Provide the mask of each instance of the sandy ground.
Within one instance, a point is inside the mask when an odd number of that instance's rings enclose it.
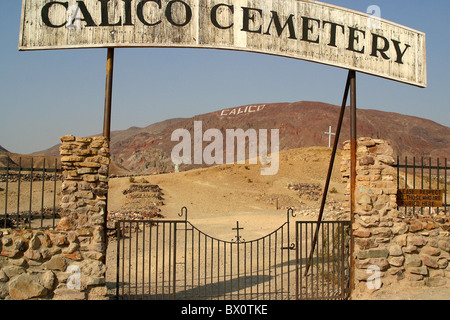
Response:
[[[427,301],[446,300],[450,300],[450,287],[448,284],[447,286],[434,288],[427,287],[411,288],[412,287],[404,288],[398,287],[394,290],[390,289],[377,292],[370,295],[364,295],[357,298],[360,300],[423,300]]]

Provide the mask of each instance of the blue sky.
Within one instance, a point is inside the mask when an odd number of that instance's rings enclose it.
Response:
[[[205,49],[136,49],[116,49],[112,119],[112,130],[121,130],[134,126],[143,127],[155,122],[177,117],[190,117],[224,108],[256,103],[291,102],[304,100],[325,102],[340,105],[348,71],[318,64],[291,59],[251,53]],[[95,49],[18,52],[21,0],[1,0],[0,5],[0,28],[2,35],[0,58],[0,145],[13,152],[20,153],[29,153],[45,149],[59,143],[59,137],[68,134],[79,136],[88,136],[102,132],[104,100],[106,57],[106,49]],[[382,18],[425,32],[427,40],[428,87],[424,89],[361,74],[357,78],[358,108],[387,111],[422,117],[450,127],[450,77],[448,22],[450,0],[425,1],[421,0],[329,0],[325,2],[364,12],[371,5],[380,6]]]

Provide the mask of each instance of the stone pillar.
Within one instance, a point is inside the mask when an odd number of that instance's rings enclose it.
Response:
[[[357,152],[357,171],[355,197],[356,198],[355,219],[353,230],[355,245],[354,257],[355,261],[355,278],[354,299],[364,293],[370,294],[391,287],[402,285],[411,286],[436,286],[445,285],[450,275],[449,261],[450,257],[450,240],[449,236],[450,218],[437,215],[433,217],[408,217],[397,210],[397,202],[396,168],[392,167],[394,163],[393,149],[386,140],[367,138],[359,138]],[[344,180],[348,185],[349,193],[350,159],[350,144],[348,140],[344,145],[344,151],[341,170]]]
[[[106,226],[108,182],[108,175],[110,160],[109,144],[106,137],[80,138],[69,135],[60,138],[62,143],[60,148],[63,176],[61,205],[62,209],[61,220],[56,230],[71,232],[78,240],[78,244],[73,246],[70,254],[72,259],[79,262],[81,273],[81,291],[85,291],[94,296],[106,295],[105,278],[106,264],[106,249],[107,245],[106,232]]]
[[[385,216],[386,212],[397,208],[396,201],[397,188],[395,178],[396,170],[392,166],[394,163],[393,150],[389,142],[379,139],[363,138],[359,138],[357,142],[357,173],[355,193],[356,205],[355,214],[359,217],[366,217],[364,221],[375,220],[379,220],[378,214]],[[345,182],[349,183],[350,173],[350,141],[344,142],[344,150],[341,171]],[[350,209],[349,198],[345,206]],[[349,195],[350,189],[348,184],[347,192]]]

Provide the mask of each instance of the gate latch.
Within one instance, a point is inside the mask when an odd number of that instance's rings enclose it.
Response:
[[[283,247],[280,249],[285,250],[295,250],[296,246],[296,245],[295,243],[291,243],[291,245],[287,247]]]

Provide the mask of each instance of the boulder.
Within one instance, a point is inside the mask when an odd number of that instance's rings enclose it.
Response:
[[[38,279],[28,274],[22,274],[9,282],[9,294],[12,299],[21,300],[25,300],[39,297],[43,296],[47,293],[47,289],[39,283]]]

